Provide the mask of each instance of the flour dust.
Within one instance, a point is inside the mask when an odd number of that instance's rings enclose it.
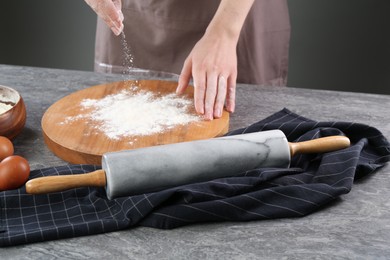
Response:
[[[88,126],[93,125],[93,130],[101,132],[110,139],[118,140],[124,137],[152,135],[150,134],[162,133],[179,125],[183,125],[202,120],[198,115],[192,114],[189,111],[192,106],[192,100],[172,94],[162,96],[158,96],[152,92],[146,91],[135,91],[137,87],[132,87],[131,89],[127,89],[115,94],[109,95],[101,99],[83,99],[80,103],[81,114],[71,117],[67,117],[61,125],[69,124],[77,120],[84,120]]]
[[[132,53],[131,47],[126,38],[124,31],[122,31],[121,36],[121,41],[123,53],[123,62],[122,64],[123,68],[122,73],[123,81],[125,81],[129,80],[131,73],[134,69],[134,56]],[[139,84],[137,79],[135,82],[131,84],[131,86],[135,86]]]

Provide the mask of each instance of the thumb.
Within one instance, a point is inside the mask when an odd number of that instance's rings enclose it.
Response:
[[[124,20],[124,16],[121,9],[122,9],[122,0],[112,0],[120,16],[120,20],[122,21]]]

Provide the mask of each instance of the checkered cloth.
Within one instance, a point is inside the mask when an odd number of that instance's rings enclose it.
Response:
[[[353,144],[350,148],[324,154],[300,155],[293,158],[290,168],[261,168],[242,173],[235,177],[224,178],[164,190],[159,192],[108,200],[104,188],[80,188],[58,193],[43,195],[27,195],[24,188],[10,191],[0,192],[1,221],[0,228],[0,246],[6,246],[71,237],[96,234],[124,229],[139,225],[151,227],[169,229],[193,223],[224,221],[245,221],[289,217],[302,217],[315,211],[341,195],[349,192],[355,179],[368,175],[384,165],[390,158],[390,144],[377,129],[363,124],[343,122],[316,122],[284,110],[248,127],[230,132],[229,135],[276,129],[282,130],[290,141],[302,141],[332,135],[347,135]],[[32,171],[31,178],[51,175],[76,174],[94,171],[98,167],[87,165],[71,165]]]

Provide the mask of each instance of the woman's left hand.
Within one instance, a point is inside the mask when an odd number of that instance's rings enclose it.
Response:
[[[205,119],[210,120],[214,118],[221,118],[226,100],[226,109],[230,112],[234,112],[235,104],[235,93],[237,73],[236,40],[228,37],[222,33],[214,32],[216,33],[206,33],[195,46],[185,61],[179,80],[178,88],[176,92],[182,94],[188,86],[191,77],[193,78],[194,88],[194,98],[195,108],[198,113],[204,115]]]
[[[254,0],[222,0],[215,15],[209,25],[203,37],[198,41],[185,61],[179,80],[179,82],[176,93],[183,93],[188,86],[191,77],[193,78],[194,88],[194,96],[195,108],[198,113],[204,115],[205,119],[210,120],[221,117],[226,100],[226,110],[234,113],[235,105],[236,82],[237,76],[237,57],[236,48],[241,29]]]

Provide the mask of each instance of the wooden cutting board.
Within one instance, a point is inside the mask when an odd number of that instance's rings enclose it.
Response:
[[[90,164],[101,165],[101,158],[104,153],[123,150],[188,141],[212,138],[223,135],[228,131],[229,121],[229,113],[224,110],[222,118],[210,121],[200,120],[184,125],[179,125],[156,134],[148,135],[124,136],[118,140],[110,138],[97,128],[93,122],[84,118],[65,123],[68,118],[76,117],[81,114],[85,114],[80,103],[85,99],[101,99],[108,95],[115,94],[125,89],[129,89],[130,85],[137,85],[140,90],[150,91],[159,96],[174,93],[177,86],[177,82],[154,80],[140,80],[138,81],[124,81],[116,82],[95,86],[75,92],[61,99],[48,108],[44,114],[42,120],[42,128],[45,142],[51,151],[59,157],[68,162],[78,164]],[[193,88],[189,86],[184,96],[192,100],[193,98]],[[192,106],[190,114],[196,114],[194,107]]]

